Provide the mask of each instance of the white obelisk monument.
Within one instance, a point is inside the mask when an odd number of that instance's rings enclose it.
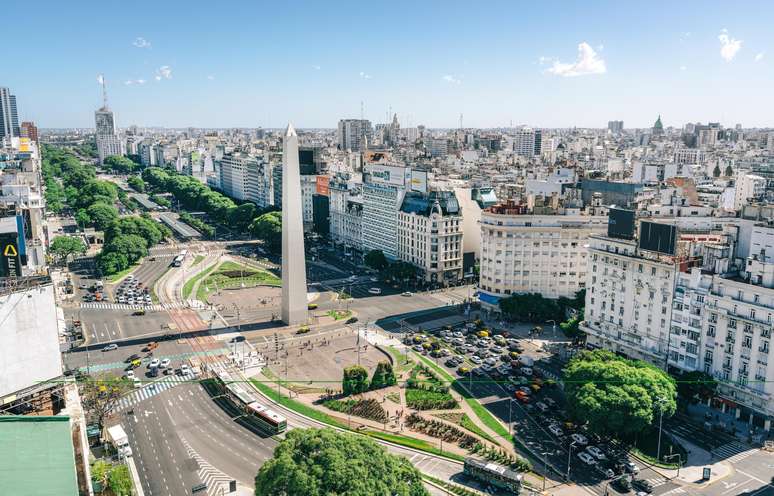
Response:
[[[302,206],[298,144],[298,138],[292,124],[288,124],[283,140],[282,199],[282,302],[281,315],[283,322],[287,325],[305,324],[307,320],[307,294]]]

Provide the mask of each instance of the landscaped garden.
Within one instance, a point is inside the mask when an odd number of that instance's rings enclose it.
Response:
[[[224,261],[215,270],[211,272],[202,280],[196,293],[198,299],[202,301],[207,301],[207,296],[212,293],[219,290],[239,287],[263,285],[281,287],[281,279],[269,271],[230,261]]]

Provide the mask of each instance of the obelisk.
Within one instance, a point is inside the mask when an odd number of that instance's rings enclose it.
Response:
[[[307,320],[307,301],[303,221],[298,144],[298,138],[292,124],[288,124],[283,140],[282,197],[282,302],[281,315],[283,322],[287,325],[305,324]]]

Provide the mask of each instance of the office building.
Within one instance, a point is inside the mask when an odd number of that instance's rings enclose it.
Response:
[[[365,165],[363,188],[363,249],[366,253],[371,250],[380,250],[389,258],[393,260],[398,259],[397,232],[397,218],[406,190],[406,182],[411,176],[411,169],[407,167],[372,164]]]
[[[334,243],[343,245],[345,254],[349,254],[351,250],[362,251],[363,240],[362,233],[363,199],[360,187],[350,180],[349,174],[337,174],[330,179],[329,186],[330,237]]]
[[[431,285],[444,285],[457,283],[463,276],[462,237],[462,213],[454,191],[432,191],[428,192],[410,191],[404,196],[397,220],[397,240],[398,258],[417,267],[421,278]]]
[[[513,139],[513,148],[515,153],[520,156],[527,157],[531,157],[540,155],[542,150],[542,131],[537,129],[527,128],[523,128],[515,131]]]
[[[123,145],[116,129],[114,114],[106,105],[95,111],[96,143],[100,165],[108,156],[119,155],[123,154]]]
[[[261,158],[257,158],[239,150],[234,152],[224,153],[218,161],[217,169],[220,173],[219,183],[224,194],[241,201],[252,201],[260,208],[265,208],[271,204],[271,181],[270,168]]]
[[[369,143],[373,141],[373,129],[370,121],[363,119],[341,119],[338,124],[337,140],[339,147],[342,151],[350,150],[351,151],[362,151],[368,148]]]
[[[16,96],[11,94],[9,88],[4,87],[0,87],[0,141],[5,140],[9,142],[11,137],[20,137],[20,130],[16,100]]]
[[[624,126],[624,122],[621,120],[611,120],[613,121],[608,121],[608,125],[607,127],[609,132],[613,134],[620,134],[623,132]]]
[[[28,138],[35,143],[39,143],[39,138],[38,129],[34,122],[25,121],[21,123],[20,136]]]

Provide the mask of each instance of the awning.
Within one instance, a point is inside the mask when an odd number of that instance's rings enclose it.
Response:
[[[486,303],[492,305],[498,305],[501,298],[497,296],[482,292],[479,292],[478,297],[481,302]]]

